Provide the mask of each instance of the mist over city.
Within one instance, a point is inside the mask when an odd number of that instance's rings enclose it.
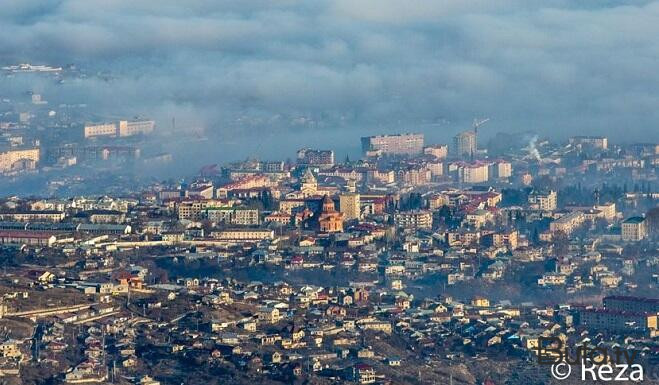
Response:
[[[0,2],[0,385],[116,384],[121,385],[340,385],[502,385],[659,384],[659,1],[585,0],[317,0],[4,0]]]
[[[86,103],[90,114],[101,116],[144,115],[156,120],[161,131],[171,129],[171,118],[176,117],[179,130],[185,133],[197,128],[226,140],[250,132],[275,132],[283,143],[303,131],[341,133],[330,138],[337,140],[345,134],[378,129],[422,131],[429,135],[448,136],[468,127],[473,117],[492,117],[488,132],[515,132],[531,130],[554,138],[575,132],[610,135],[617,139],[644,139],[659,117],[656,107],[659,76],[656,71],[659,3],[648,1],[409,1],[320,1],[316,2],[276,1],[114,1],[65,0],[41,1],[10,0],[3,3],[0,55],[5,64],[27,63],[63,66],[71,63],[86,71],[87,77],[58,84],[45,79],[36,82],[2,77],[2,92],[34,91],[67,103]]]

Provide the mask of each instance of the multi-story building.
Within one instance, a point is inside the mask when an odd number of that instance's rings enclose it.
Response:
[[[353,219],[358,219],[361,217],[360,212],[360,195],[356,193],[347,193],[339,195],[339,208],[340,212],[344,214],[344,218],[348,220]]]
[[[512,166],[510,162],[501,160],[495,162],[491,164],[492,171],[490,174],[497,178],[502,179],[506,179],[512,177]]]
[[[266,229],[229,229],[221,231],[215,231],[211,233],[211,236],[216,239],[222,240],[245,241],[256,241],[270,239],[274,239],[274,230]]]
[[[515,250],[518,245],[518,231],[514,230],[505,231],[499,232],[492,234],[492,245],[496,247],[505,246],[509,247],[511,250]]]
[[[460,178],[463,183],[483,183],[488,181],[489,177],[488,165],[486,164],[474,163],[476,164],[467,164],[462,167],[460,167],[459,172]]]
[[[291,215],[303,210],[307,207],[307,200],[300,198],[294,198],[290,199],[283,199],[279,201],[279,209],[283,214]]]
[[[56,236],[51,233],[36,231],[8,231],[0,230],[0,244],[14,244],[36,246],[44,246],[51,247],[56,241]]]
[[[407,134],[384,135],[365,137],[361,137],[362,149],[365,154],[375,151],[385,155],[414,155],[422,153],[424,144],[424,135],[419,133],[405,133]]]
[[[319,176],[333,176],[342,178],[346,180],[350,180],[358,182],[362,180],[364,176],[362,172],[350,167],[332,167],[332,168],[321,170],[318,173]]]
[[[548,211],[556,210],[557,206],[557,193],[552,190],[547,193],[535,191],[531,192],[528,197],[528,201],[532,209],[536,209]]]
[[[117,128],[115,123],[100,123],[94,124],[90,123],[84,126],[84,138],[105,137],[112,137],[117,136]]]
[[[639,241],[647,237],[648,234],[647,229],[647,221],[642,217],[631,217],[622,222],[622,237],[623,241],[629,241],[634,242]]]
[[[93,124],[89,123],[84,126],[84,138],[105,137],[126,137],[141,134],[148,134],[154,131],[155,126],[155,122],[151,120],[144,120],[130,121],[122,120],[117,123],[105,123]]]
[[[433,221],[431,212],[424,210],[415,210],[413,211],[407,211],[396,213],[394,216],[394,222],[397,227],[413,229],[431,229]]]
[[[212,222],[243,226],[252,226],[261,224],[260,223],[259,209],[252,209],[244,207],[218,207],[214,208],[208,208],[206,211],[208,219]]]
[[[120,137],[124,137],[142,134],[149,134],[153,132],[155,128],[155,122],[151,120],[147,120],[129,121],[121,120],[118,125],[119,126],[118,133]]]
[[[98,209],[94,210],[83,212],[89,219],[90,223],[121,223],[125,221],[125,213],[117,210],[105,210]]]
[[[581,324],[589,328],[596,330],[600,330],[620,332],[627,331],[637,331],[644,332],[648,330],[657,330],[657,313],[652,314],[639,312],[632,312],[606,309],[586,308],[579,312]]]
[[[441,159],[445,159],[448,155],[448,145],[438,144],[436,145],[426,146],[423,150],[424,154],[433,156],[436,158]]]
[[[240,179],[233,182],[217,188],[216,193],[216,198],[227,198],[229,194],[232,190],[267,188],[272,186],[275,184],[267,176],[263,175],[250,175],[252,176],[243,177]]]
[[[335,162],[334,153],[332,150],[315,150],[307,148],[304,148],[297,151],[297,160],[298,164],[326,167],[330,167],[334,165]]]
[[[397,176],[398,181],[403,183],[407,185],[415,186],[419,186],[424,185],[430,182],[432,174],[431,171],[422,165],[412,165],[399,170],[398,169]]]
[[[647,313],[659,313],[659,299],[655,298],[647,298],[628,296],[619,296],[615,295],[606,297],[602,300],[606,309],[616,311],[623,311]]]
[[[178,211],[178,218],[181,219],[194,220],[198,220],[203,217],[203,213],[206,208],[210,206],[208,200],[192,200],[180,202],[177,209]]]
[[[0,173],[5,172],[9,172],[17,170],[34,169],[40,160],[40,152],[38,148],[32,148],[28,149],[10,149],[6,151],[0,151]]]
[[[608,221],[611,221],[615,219],[617,214],[616,213],[616,206],[614,202],[609,202],[604,204],[596,205],[595,204],[594,209],[602,212],[602,217]]]
[[[477,149],[477,136],[476,132],[470,130],[457,134],[453,139],[453,148],[456,157],[460,158],[471,157],[476,153]]]
[[[585,222],[586,218],[583,212],[579,211],[575,211],[569,213],[562,216],[556,220],[550,223],[550,231],[553,233],[562,232],[569,235]]]
[[[446,243],[451,246],[458,244],[466,245],[480,242],[481,235],[481,231],[470,231],[463,228],[456,230],[452,231],[448,231],[444,234]]]
[[[0,212],[0,220],[8,220],[20,222],[59,222],[63,220],[66,216],[64,212],[58,211],[45,210],[41,211],[27,211],[5,212]]]
[[[369,182],[373,183],[374,182],[383,184],[387,184],[394,183],[396,175],[395,171],[391,170],[379,170],[376,169],[367,171],[367,177]]]
[[[203,184],[188,188],[185,192],[185,196],[188,198],[209,199],[212,199],[214,194],[215,190],[212,184],[208,184],[204,185]]]
[[[441,160],[437,160],[435,161],[431,161],[425,162],[426,166],[426,168],[430,171],[431,175],[431,179],[437,180],[438,179],[444,174],[444,165],[442,161]]]
[[[573,145],[590,146],[595,148],[604,149],[608,149],[608,138],[601,136],[576,136],[569,138],[569,143]]]
[[[449,197],[443,194],[431,194],[427,199],[428,204],[428,208],[431,210],[435,210],[439,209],[444,206],[449,204]]]

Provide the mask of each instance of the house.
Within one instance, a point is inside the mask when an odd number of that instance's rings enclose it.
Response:
[[[276,351],[268,355],[268,357],[270,362],[274,364],[276,364],[281,363],[282,359],[282,354],[277,351]]]
[[[361,363],[357,364],[353,367],[352,379],[360,384],[370,384],[375,383],[376,379],[375,375],[375,371],[373,367],[366,364]]]
[[[141,385],[160,385],[160,382],[155,380],[147,375],[146,375],[139,380],[138,384]]]
[[[21,358],[23,355],[20,350],[18,341],[11,339],[3,341],[0,345],[0,356],[7,358]]]
[[[261,322],[272,323],[270,324],[277,323],[281,318],[280,313],[277,308],[271,308],[263,306],[258,309],[257,317]]]
[[[400,358],[396,356],[392,356],[392,357],[387,358],[386,362],[388,366],[400,366],[401,364],[401,360]]]

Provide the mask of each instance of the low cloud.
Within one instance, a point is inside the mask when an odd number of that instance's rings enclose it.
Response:
[[[540,135],[565,136],[573,132],[610,135],[621,140],[657,140],[659,74],[655,70],[659,61],[659,2],[615,1],[443,1],[403,0],[270,1],[150,0],[138,2],[123,0],[6,0],[0,12],[0,57],[4,65],[19,62],[59,65],[75,63],[93,73],[110,73],[110,80],[96,76],[59,85],[47,81],[27,86],[15,78],[1,78],[0,85],[5,91],[29,87],[59,100],[86,101],[102,115],[140,114],[154,117],[162,127],[169,127],[173,115],[183,125],[201,127],[208,133],[222,135],[263,131],[284,133],[280,140],[303,131],[348,132],[355,144],[359,135],[381,130],[425,130],[432,139],[446,141],[454,132],[466,128],[475,116],[490,116],[487,131],[537,131]]]

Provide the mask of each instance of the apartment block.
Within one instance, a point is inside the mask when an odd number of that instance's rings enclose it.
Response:
[[[374,151],[378,152],[384,155],[413,155],[422,153],[424,145],[424,135],[419,133],[405,133],[407,134],[384,135],[365,137],[361,139],[362,145],[362,149],[365,154]]]

